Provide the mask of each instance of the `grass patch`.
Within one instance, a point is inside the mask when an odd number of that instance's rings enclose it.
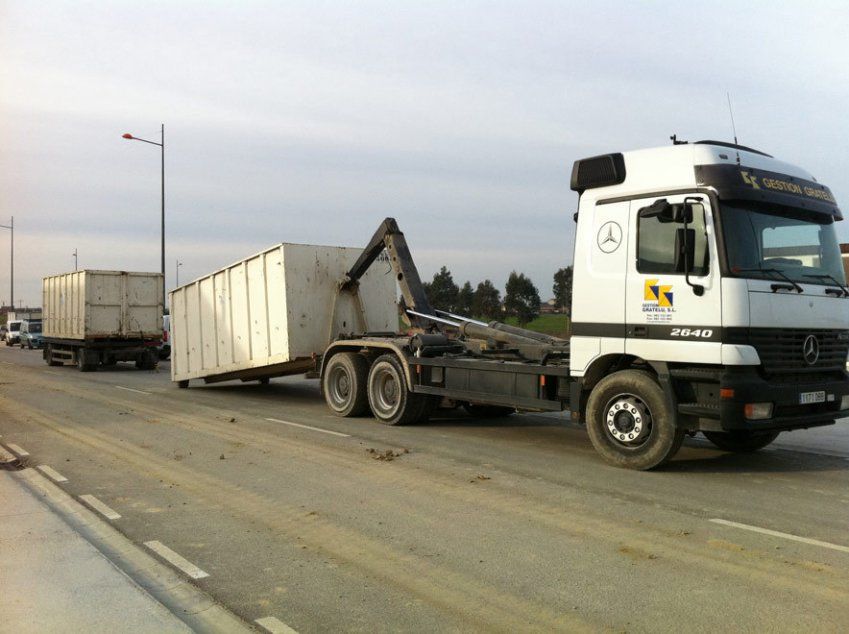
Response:
[[[544,314],[522,327],[532,331],[558,337],[568,337],[570,330],[570,321],[567,315],[563,314]],[[514,326],[519,326],[518,320],[514,317],[508,317],[504,322]]]

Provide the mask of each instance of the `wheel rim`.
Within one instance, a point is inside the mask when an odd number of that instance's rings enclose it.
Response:
[[[330,401],[334,409],[341,410],[350,402],[352,391],[352,383],[350,375],[344,367],[340,365],[335,365],[330,371],[328,375],[327,390]]]
[[[391,418],[397,411],[401,402],[400,383],[399,378],[393,368],[388,364],[379,364],[374,368],[371,379],[372,409],[382,418]]]
[[[628,448],[636,448],[644,444],[651,434],[652,428],[652,418],[651,411],[643,400],[632,394],[619,394],[608,401],[607,405],[604,410],[605,424],[605,429],[609,438],[618,445]]]

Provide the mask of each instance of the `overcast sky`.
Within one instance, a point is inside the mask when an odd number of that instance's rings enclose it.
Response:
[[[572,161],[583,156],[666,144],[672,132],[685,139],[731,138],[725,91],[731,91],[740,141],[810,169],[849,210],[849,76],[848,11],[846,2],[427,2],[390,1],[376,2],[19,2],[0,0],[0,225],[16,216],[16,302],[40,304],[40,277],[73,269],[72,251],[78,248],[80,268],[159,270],[159,156],[157,147],[121,139],[125,131],[157,141],[160,122],[166,125],[167,285],[174,285],[175,259],[182,261],[182,282],[282,241],[363,246],[384,216],[395,216],[407,236],[424,279],[446,264],[459,282],[489,278],[501,288],[512,268],[529,274],[547,299],[553,272],[571,261],[576,196],[568,189]],[[0,300],[9,300],[8,231],[0,231]]]

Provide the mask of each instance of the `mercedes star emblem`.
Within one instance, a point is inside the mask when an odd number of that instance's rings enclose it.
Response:
[[[622,231],[620,226],[614,221],[608,221],[600,227],[597,237],[597,243],[600,250],[605,253],[612,253],[618,248],[622,240]]]
[[[819,355],[819,343],[815,335],[809,335],[805,338],[802,349],[803,358],[808,365],[813,365],[817,362]]]

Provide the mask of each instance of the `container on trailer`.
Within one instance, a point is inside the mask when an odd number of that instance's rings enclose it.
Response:
[[[233,379],[264,380],[272,376],[301,373],[314,368],[316,359],[339,334],[395,331],[398,326],[396,279],[389,266],[375,266],[361,279],[357,295],[338,291],[338,283],[362,253],[363,249],[283,243],[171,291],[172,380],[185,386],[190,379],[204,379],[205,383]]]
[[[84,341],[102,339],[158,339],[162,336],[163,294],[163,277],[161,273],[92,270],[82,270],[69,273],[45,277],[43,281],[43,334],[45,338]]]

